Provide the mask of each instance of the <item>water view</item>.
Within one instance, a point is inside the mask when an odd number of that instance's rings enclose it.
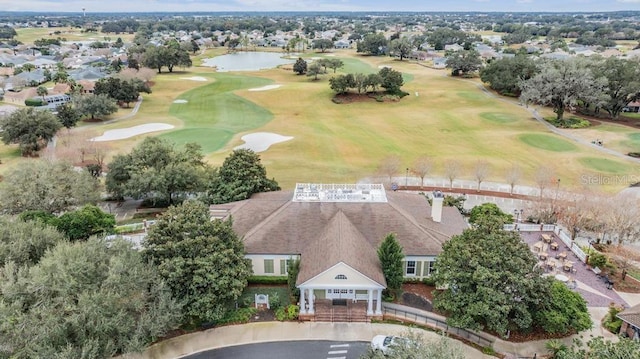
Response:
[[[282,53],[262,52],[240,52],[209,58],[204,60],[203,66],[216,67],[219,72],[238,71],[251,71],[274,68],[280,65],[294,63],[295,60],[284,58]]]

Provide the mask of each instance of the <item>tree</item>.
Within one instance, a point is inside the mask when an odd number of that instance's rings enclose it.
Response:
[[[100,208],[94,205],[86,205],[78,210],[67,212],[60,216],[56,222],[56,228],[67,236],[72,241],[85,240],[94,235],[100,235],[112,233],[116,223],[114,215],[103,212]]]
[[[616,57],[611,57],[596,64],[594,71],[594,77],[603,77],[607,80],[604,89],[607,96],[606,100],[602,107],[610,114],[611,118],[616,119],[629,103],[637,100],[640,96],[640,62],[636,59],[624,59]]]
[[[63,126],[69,129],[75,126],[80,119],[82,115],[74,108],[72,103],[64,103],[56,107],[56,116],[62,125]]]
[[[602,94],[606,79],[602,78],[595,78],[592,72],[581,59],[570,59],[566,60],[555,60],[546,62],[541,65],[540,73],[522,83],[522,93],[520,98],[523,103],[536,103],[544,106],[551,105],[557,116],[557,121],[562,121],[565,109],[574,107],[580,102],[600,106],[603,102]]]
[[[343,61],[339,59],[334,58],[332,59],[328,59],[328,63],[327,67],[328,67],[334,70],[334,74],[335,73],[337,69],[342,68],[344,65]]]
[[[293,66],[293,70],[296,74],[301,75],[307,72],[307,62],[303,59],[300,57],[299,57]]]
[[[38,86],[36,91],[37,91],[38,96],[41,96],[44,101],[44,97],[48,94],[48,91],[46,87],[42,86]]]
[[[66,83],[69,79],[70,78],[68,72],[63,68],[59,68],[52,77],[52,79],[56,84],[61,83]]]
[[[112,77],[98,80],[95,85],[94,95],[99,95],[103,94],[106,95],[120,103],[126,103],[127,107],[128,107],[130,103],[138,100],[139,94],[141,92],[151,93],[151,89],[142,81],[138,79],[121,80],[120,78]]]
[[[91,120],[95,120],[97,115],[98,117],[105,116],[115,113],[118,109],[115,101],[105,94],[98,95],[84,95],[74,98],[73,105],[83,116],[90,116]]]
[[[194,324],[214,321],[221,318],[229,308],[228,305],[238,299],[247,284],[247,280],[251,273],[251,261],[245,258],[243,243],[233,230],[231,221],[211,220],[208,207],[199,201],[189,200],[178,206],[170,207],[150,229],[144,244],[144,257],[156,266],[159,274],[166,281],[175,297],[180,298],[185,302],[184,310],[187,321]]]
[[[145,49],[142,59],[142,64],[147,67],[157,69],[158,73],[162,73],[162,68],[165,67],[172,73],[175,66],[190,67],[192,63],[188,52],[181,48],[179,43],[174,40],[163,46],[150,46]]]
[[[554,281],[551,286],[550,299],[536,315],[536,322],[544,328],[547,333],[560,334],[583,331],[592,327],[592,323],[590,315],[588,311],[586,302],[580,294],[571,290],[563,283],[558,281]]]
[[[65,240],[63,235],[53,227],[39,221],[31,220],[18,220],[12,219],[6,216],[0,216],[0,269],[12,261],[18,267],[31,266],[39,262],[40,259],[46,252]]]
[[[404,256],[403,249],[395,237],[395,234],[389,233],[379,246],[377,251],[387,286],[386,291],[394,296],[399,294],[401,289],[404,273],[402,260],[403,262]]]
[[[402,162],[400,157],[396,155],[390,155],[383,159],[378,169],[379,173],[387,176],[391,183],[393,176],[399,173],[401,166],[401,162]]]
[[[152,266],[142,259],[141,253],[131,247],[131,243],[121,240],[107,243],[102,240],[93,239],[85,242],[70,243],[62,242],[45,253],[38,263],[28,268],[8,265],[0,270],[0,323],[0,335],[3,341],[2,356],[21,358],[103,358],[143,350],[147,345],[177,328],[181,317],[181,308]]]
[[[448,178],[450,183],[450,188],[454,187],[453,186],[453,181],[460,175],[461,167],[462,167],[461,163],[456,160],[447,160],[444,165],[445,173],[446,178]]]
[[[483,160],[481,160],[476,163],[475,170],[475,176],[477,181],[478,187],[477,185],[477,190],[479,193],[482,181],[484,181],[488,175],[490,171],[490,165],[487,161]]]
[[[413,172],[418,175],[421,180],[421,188],[424,187],[424,178],[431,172],[433,165],[433,161],[431,157],[424,156],[417,158],[413,165]]]
[[[212,178],[209,184],[206,197],[207,201],[211,203],[225,203],[247,199],[255,193],[274,191],[281,190],[277,182],[273,179],[268,179],[266,175],[266,170],[260,161],[260,157],[254,151],[247,149],[239,149],[233,151],[224,161],[220,168],[212,173]]]
[[[555,171],[551,168],[543,165],[537,167],[534,176],[534,180],[538,187],[539,191],[539,197],[543,197],[544,190],[550,185],[554,178]]]
[[[131,196],[135,198],[153,198],[170,205],[191,195],[203,191],[205,175],[209,168],[203,161],[203,156],[199,145],[191,143],[180,149],[175,148],[174,144],[166,140],[156,137],[147,137],[127,155],[117,155],[108,166],[108,171],[105,183],[107,191],[116,197],[125,196]]]
[[[475,206],[471,209],[469,219],[470,224],[478,225],[488,220],[493,220],[491,221],[500,220],[504,224],[513,222],[513,215],[505,213],[494,203],[484,203],[484,204]]]
[[[23,156],[27,156],[32,155],[44,148],[62,126],[56,117],[49,111],[28,107],[16,111],[7,116],[0,118],[0,127],[2,130],[0,137],[5,144],[18,144]]]
[[[320,63],[315,62],[308,66],[307,75],[309,77],[314,77],[314,81],[318,80],[318,75],[323,74],[324,72],[322,67]]]
[[[451,52],[447,54],[446,59],[446,67],[451,69],[452,76],[468,75],[467,76],[481,68],[482,62],[480,55],[477,51],[472,49],[473,50],[464,50]]]
[[[521,85],[523,80],[527,80],[534,76],[538,71],[536,64],[531,56],[518,55],[512,58],[507,57],[493,61],[486,67],[480,70],[480,77],[483,82],[489,83],[491,88],[503,95],[512,96],[519,96],[522,90]]]
[[[399,72],[388,67],[384,67],[379,70],[378,74],[382,80],[381,85],[388,93],[393,94],[399,94],[401,91],[401,87],[404,83],[403,82],[402,73]]]
[[[585,346],[580,340],[570,347],[564,346],[555,351],[554,358],[561,359],[581,359],[585,358],[594,359],[603,359],[618,358],[623,359],[640,357],[640,342],[630,338],[621,338],[614,341],[608,340],[602,337],[594,337],[587,342]]]
[[[384,55],[386,52],[388,42],[383,33],[371,33],[364,36],[364,38],[357,43],[357,53],[363,53],[369,55],[375,56]]]
[[[338,94],[342,94],[347,92],[349,88],[354,87],[355,81],[353,74],[347,74],[345,75],[340,75],[333,77],[329,79],[330,88]]]
[[[72,165],[62,162],[52,162],[40,160],[39,161],[25,162],[18,165],[4,177],[3,185],[0,189],[0,208],[4,211],[12,214],[16,214],[29,210],[41,210],[51,213],[59,213],[84,204],[95,203],[99,197],[99,193],[96,181],[85,171],[76,171]]]
[[[329,39],[316,39],[312,41],[312,45],[314,49],[319,49],[322,53],[327,52],[325,51],[334,47],[334,42]]]
[[[604,215],[606,223],[606,227],[610,236],[614,243],[621,245],[633,242],[637,242],[640,238],[640,226],[638,225],[640,220],[640,209],[638,206],[638,199],[632,196],[625,196],[623,197],[617,196],[608,200],[612,202],[608,206],[608,211]]]
[[[413,45],[407,37],[403,37],[399,39],[392,40],[390,44],[390,54],[394,56],[398,56],[401,61],[410,55],[413,49]]]
[[[437,294],[434,300],[434,309],[440,310],[448,316],[447,321],[449,325],[476,330],[490,330],[504,336],[510,330],[530,330],[535,326],[534,317],[536,312],[550,295],[550,278],[541,277],[541,271],[536,268],[537,260],[531,253],[527,244],[522,242],[517,232],[507,232],[502,229],[503,221],[499,218],[488,216],[485,220],[481,221],[475,226],[454,237],[443,245],[443,251],[436,260],[434,279],[439,286],[446,286],[447,289]]]
[[[520,168],[517,164],[513,164],[509,169],[505,175],[507,182],[510,186],[510,195],[512,195],[513,194],[515,185],[518,183],[521,178],[522,172]]]

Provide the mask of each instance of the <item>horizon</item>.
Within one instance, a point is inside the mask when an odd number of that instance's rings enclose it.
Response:
[[[0,0],[1,12],[14,13],[21,12],[82,14],[83,10],[88,14],[111,13],[115,14],[128,13],[220,13],[241,12],[245,13],[278,12],[310,13],[345,12],[359,12],[372,13],[376,12],[399,13],[451,12],[456,13],[609,13],[625,11],[640,11],[640,0],[610,0],[605,3],[601,0],[564,0],[560,2],[553,0],[452,0],[445,3],[417,3],[413,1],[397,1],[392,3],[384,0],[300,0],[293,2],[286,0],[137,0],[114,0],[107,2],[92,0],[22,0],[18,2],[14,0]]]

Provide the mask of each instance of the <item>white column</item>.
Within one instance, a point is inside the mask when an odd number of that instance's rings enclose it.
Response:
[[[309,288],[309,296],[308,294],[309,300],[309,308],[308,313],[310,314],[314,314],[314,290],[313,288]]]
[[[373,306],[373,292],[372,288],[367,290],[368,294],[367,313],[367,315],[372,315],[373,313],[372,304]]]
[[[375,311],[376,316],[377,315],[381,315],[382,313],[381,308],[381,304],[382,300],[381,297],[382,289],[378,289],[377,292],[376,313]]]
[[[300,290],[300,305],[299,303],[300,309],[300,313],[302,314],[306,314],[305,301],[305,288],[299,288]]]

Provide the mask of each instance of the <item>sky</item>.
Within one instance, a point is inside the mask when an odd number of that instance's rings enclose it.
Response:
[[[0,10],[10,11],[67,12],[81,12],[83,8],[88,12],[176,12],[207,11],[211,12],[224,11],[483,11],[516,12],[599,12],[625,10],[640,10],[640,0],[107,0],[0,0]]]

